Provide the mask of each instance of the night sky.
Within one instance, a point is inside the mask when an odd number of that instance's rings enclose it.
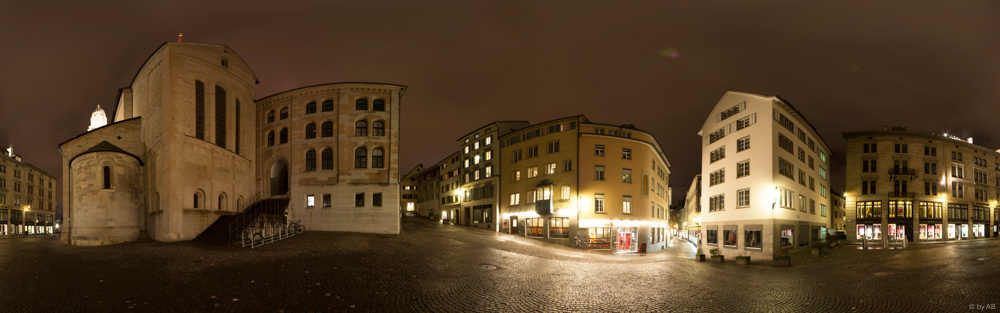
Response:
[[[257,98],[302,86],[343,81],[384,82],[409,86],[402,101],[400,170],[404,173],[419,163],[432,164],[458,149],[457,138],[495,120],[527,120],[534,123],[582,113],[598,124],[632,124],[655,135],[670,161],[675,204],[681,202],[693,176],[700,171],[698,130],[724,91],[733,90],[784,97],[816,127],[833,151],[833,190],[843,190],[845,141],[840,133],[899,125],[914,131],[935,131],[974,137],[977,145],[1000,148],[1000,105],[1000,1],[718,1],[363,1],[353,2],[303,1],[296,6],[248,1],[0,1],[0,147],[12,146],[24,159],[61,179],[61,158],[56,145],[86,131],[91,111],[99,104],[111,113],[118,88],[127,87],[143,62],[158,46],[184,32],[184,41],[228,45],[246,61],[258,77]]]

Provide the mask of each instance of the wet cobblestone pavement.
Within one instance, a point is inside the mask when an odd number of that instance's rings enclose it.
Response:
[[[252,250],[187,242],[169,244],[147,241],[102,247],[74,247],[59,244],[56,237],[0,238],[0,308],[6,312],[270,312],[348,311],[371,312],[595,312],[660,312],[664,311],[701,312],[956,312],[981,311],[970,305],[996,306],[1000,299],[1000,240],[978,240],[951,244],[911,245],[909,249],[864,251],[855,246],[842,246],[819,258],[804,252],[794,254],[792,268],[775,268],[762,264],[743,266],[693,261],[693,248],[685,242],[675,241],[665,250],[644,256],[618,255],[581,251],[514,236],[460,226],[444,225],[415,217],[403,217],[403,235],[383,235],[310,232]]]

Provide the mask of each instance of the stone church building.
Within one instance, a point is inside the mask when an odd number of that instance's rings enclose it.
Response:
[[[106,126],[97,115],[106,113],[98,107],[90,130],[59,145],[63,160],[64,243],[76,245],[104,245],[131,241],[144,236],[162,242],[192,240],[222,216],[238,214],[259,199],[289,197],[287,216],[310,230],[399,234],[398,142],[399,138],[399,105],[406,86],[381,83],[334,83],[298,88],[255,100],[256,75],[234,51],[223,45],[167,42],[156,50],[140,68],[130,86],[120,89]]]

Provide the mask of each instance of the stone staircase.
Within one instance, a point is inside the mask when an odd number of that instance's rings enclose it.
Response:
[[[253,246],[285,238],[302,232],[301,227],[289,227],[286,216],[284,214],[290,202],[289,197],[280,198],[260,199],[252,202],[241,214],[221,217],[193,240],[212,244],[225,245]]]

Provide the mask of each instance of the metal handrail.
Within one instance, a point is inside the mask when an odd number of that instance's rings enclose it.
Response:
[[[276,205],[268,201],[267,203],[260,192],[248,202],[247,207],[243,208],[241,213],[236,220],[229,224],[229,241],[233,243],[239,242],[242,244],[246,242],[245,229],[253,227],[255,223],[259,224],[259,228],[263,229],[264,223],[269,223],[273,224],[284,223],[285,218],[284,213],[287,205],[286,201],[281,203],[285,205]],[[287,199],[287,197],[279,198],[280,199]],[[255,241],[252,237],[250,241]]]

